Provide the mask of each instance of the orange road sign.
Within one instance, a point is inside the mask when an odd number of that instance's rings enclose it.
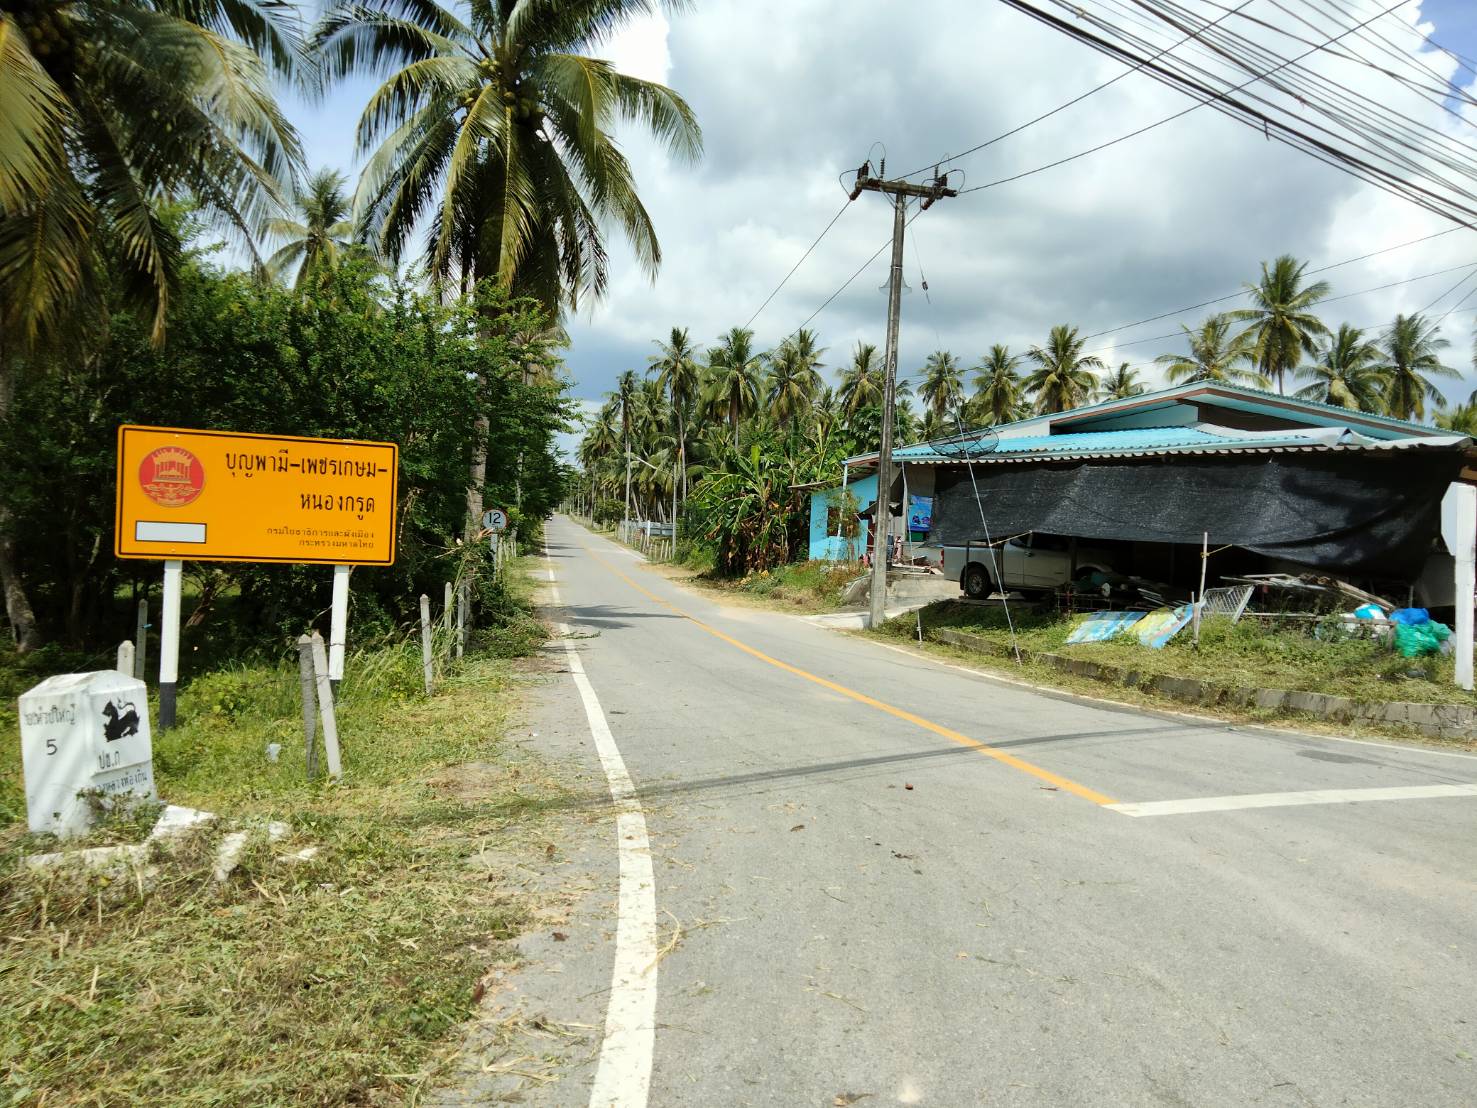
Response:
[[[397,444],[124,425],[118,431],[118,469],[114,552],[119,558],[391,566],[395,560],[398,460]]]

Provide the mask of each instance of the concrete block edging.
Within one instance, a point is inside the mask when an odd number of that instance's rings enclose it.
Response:
[[[1350,720],[1396,724],[1439,738],[1468,738],[1477,733],[1477,709],[1462,705],[1409,702],[1361,702],[1345,697],[1302,691],[1228,686],[1193,678],[1146,674],[1115,665],[1022,648],[1021,657],[1052,666],[1058,670],[1110,684],[1142,688],[1177,701],[1195,705],[1224,705],[1262,710],[1294,712],[1332,720]],[[931,630],[930,637],[936,641],[998,656],[1010,656],[1011,650],[980,635],[944,628]]]

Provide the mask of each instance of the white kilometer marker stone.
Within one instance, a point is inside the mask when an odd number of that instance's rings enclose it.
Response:
[[[1107,805],[1111,810],[1134,817],[1174,815],[1291,806],[1460,797],[1477,797],[1477,782],[1439,785],[1320,790],[1198,798]]]
[[[586,674],[567,625],[556,624],[576,684],[617,814],[619,877],[617,938],[610,997],[597,1070],[589,1101],[590,1108],[645,1108],[648,1098],[653,1058],[657,988],[657,935],[653,872],[646,823],[631,780],[593,688]],[[554,605],[560,604],[552,563],[547,571]]]

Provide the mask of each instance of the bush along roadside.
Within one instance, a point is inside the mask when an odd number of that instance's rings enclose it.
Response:
[[[776,601],[786,606],[815,611],[828,611],[839,607],[846,587],[862,574],[853,565],[822,561],[806,561],[786,564],[771,570],[762,570],[737,579],[710,579],[718,587]]]
[[[1011,662],[1018,647],[1026,676],[1070,688],[1116,685],[1115,695],[1196,705],[1243,718],[1310,718],[1359,724],[1394,734],[1413,734],[1469,741],[1477,734],[1477,697],[1454,685],[1449,657],[1403,658],[1380,641],[1344,637],[1328,638],[1305,626],[1269,627],[1257,622],[1210,619],[1203,625],[1198,647],[1184,631],[1161,650],[1148,649],[1128,635],[1097,643],[1066,644],[1074,621],[1057,615],[1013,610],[1014,636],[1001,609],[945,601],[888,622],[879,631],[883,636],[916,640],[920,630],[932,647],[998,668]]]
[[[693,584],[729,594],[745,595],[778,603],[787,608],[815,612],[831,611],[840,606],[846,587],[863,574],[855,565],[818,560],[788,563],[734,577],[722,574],[718,569],[713,548],[708,544],[687,538],[679,538],[672,564],[691,573]],[[588,520],[580,520],[585,525],[600,533]]]
[[[545,637],[529,606],[527,580],[515,569],[499,587],[500,617],[488,620],[463,661],[442,660],[436,694],[425,696],[418,639],[408,638],[351,653],[337,704],[345,773],[342,784],[306,780],[296,659],[243,663],[200,676],[187,690],[179,728],[154,736],[155,771],[161,797],[220,817],[166,841],[145,842],[123,867],[34,869],[24,859],[59,845],[25,832],[17,763],[0,765],[8,799],[0,839],[0,1096],[12,1103],[209,1104],[355,1104],[404,1101],[434,1076],[453,1028],[470,1014],[485,977],[529,916],[531,903],[478,848],[484,839],[533,847],[546,810],[563,795],[533,764],[515,762],[503,741],[513,695],[511,655],[528,652]],[[155,813],[111,816],[78,847],[141,841]],[[236,839],[235,864],[222,874],[223,846]]]

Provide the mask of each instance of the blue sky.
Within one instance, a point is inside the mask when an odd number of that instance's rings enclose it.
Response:
[[[876,140],[886,146],[893,169],[909,169],[997,133],[1121,71],[1121,67],[999,5],[950,0],[910,0],[908,20],[890,0],[700,0],[682,15],[645,19],[604,51],[622,69],[669,83],[692,103],[705,129],[707,157],[697,168],[674,165],[638,133],[623,137],[666,254],[656,282],[642,278],[618,240],[612,242],[612,289],[605,302],[571,320],[567,369],[578,397],[598,399],[622,369],[644,367],[654,339],[681,324],[705,345],[750,316],[842,203],[836,175],[857,165]],[[993,341],[1023,349],[1060,321],[1092,333],[1235,290],[1256,275],[1259,262],[1286,251],[1322,265],[1430,233],[1440,221],[1209,112],[1198,112],[1139,138],[1023,183],[936,206],[910,230],[901,370],[915,370],[929,350],[946,346],[971,365]],[[1132,77],[1045,123],[960,163],[975,182],[1045,162],[1174,111],[1184,100],[1146,78]],[[1454,279],[1417,276],[1477,259],[1477,233],[1463,232],[1331,273],[1347,321],[1367,326],[1424,306]],[[868,197],[849,207],[833,231],[753,324],[760,344],[776,342],[818,307],[888,234],[888,213]],[[288,99],[311,163],[356,172],[352,130],[374,81],[344,83],[320,104]],[[880,259],[814,321],[833,373],[856,341],[881,342],[885,264]],[[1418,11],[1444,45],[1477,60],[1477,4],[1470,0],[1423,0]],[[1153,378],[1152,356],[1177,344],[1153,339],[1176,329],[1173,318],[1103,339],[1106,362],[1132,361]],[[1448,322],[1453,364],[1468,369],[1474,313],[1464,308]],[[1352,0],[1365,15],[1387,6],[1386,0]],[[1385,292],[1361,292],[1392,281],[1407,282]]]

